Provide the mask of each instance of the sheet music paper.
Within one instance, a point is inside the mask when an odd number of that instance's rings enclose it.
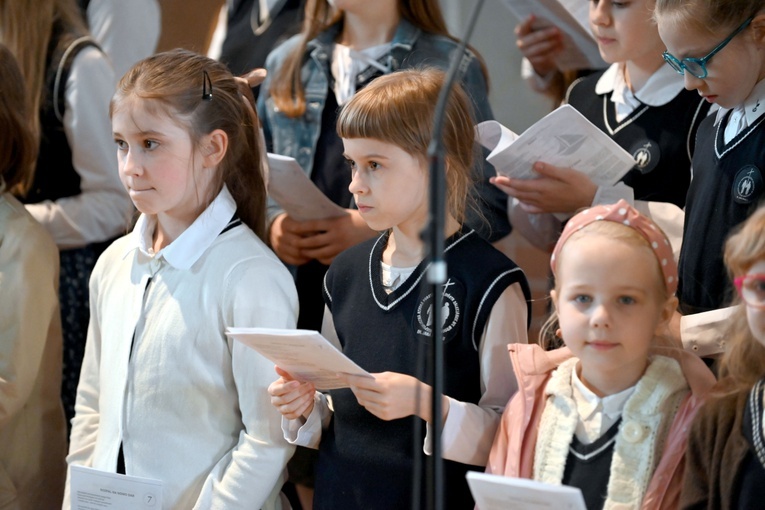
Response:
[[[600,55],[596,42],[592,36],[589,25],[589,2],[582,0],[502,0],[519,21],[524,20],[533,14],[536,18],[535,28],[539,29],[554,25],[559,28],[563,37],[564,50],[556,59],[556,64],[560,70],[596,69],[605,68],[606,64]]]
[[[580,489],[562,485],[554,485],[521,478],[515,478],[469,471],[466,476],[470,489],[479,510],[586,510],[584,500]]]
[[[314,219],[326,219],[340,216],[346,213],[344,209],[331,201],[308,177],[294,158],[271,153],[268,153],[268,165],[269,169],[267,183],[269,195],[293,218],[299,221]]]
[[[320,391],[348,387],[337,377],[338,373],[372,376],[348,358],[317,331],[295,329],[249,328],[227,328],[226,334],[255,350],[298,380],[313,383]]]
[[[485,121],[475,126],[479,143],[491,151],[486,160],[493,165],[499,174],[518,179],[529,179],[537,176],[532,167],[535,162],[540,161],[553,165],[573,168],[589,176],[594,183],[600,186],[615,185],[635,164],[634,158],[606,134],[595,126],[571,105],[562,105],[530,127],[519,136],[496,121]]]

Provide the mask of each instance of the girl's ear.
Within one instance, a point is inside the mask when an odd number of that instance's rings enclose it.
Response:
[[[678,305],[678,301],[677,297],[673,296],[663,304],[659,320],[655,332],[656,335],[666,334],[669,323],[677,309]]]
[[[556,313],[558,312],[558,296],[557,291],[553,289],[554,290],[550,290],[550,297],[553,304],[553,308]]]
[[[753,19],[750,25],[752,29],[752,36],[755,42],[762,47],[765,47],[765,12],[759,12]]]
[[[200,145],[205,168],[211,168],[217,166],[222,160],[227,152],[228,142],[228,137],[225,131],[217,129],[203,137]]]

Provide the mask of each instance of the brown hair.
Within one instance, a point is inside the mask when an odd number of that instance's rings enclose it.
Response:
[[[655,18],[669,16],[675,21],[703,32],[714,34],[723,29],[732,29],[750,16],[754,15],[765,6],[762,0],[656,0],[654,12]]]
[[[110,105],[110,115],[124,103],[135,98],[143,99],[142,105],[150,110],[157,108],[173,118],[189,132],[193,144],[197,145],[202,137],[217,129],[223,130],[228,136],[228,146],[225,156],[219,164],[215,192],[225,183],[236,202],[238,215],[261,239],[265,239],[265,214],[266,190],[262,165],[262,149],[259,142],[259,123],[251,98],[244,93],[224,64],[187,50],[178,49],[150,56],[137,64],[121,79]],[[208,75],[211,85],[211,99],[203,99],[203,88]],[[211,202],[214,196],[204,198]]]
[[[637,230],[613,221],[596,221],[585,226],[571,235],[558,254],[557,267],[561,268],[561,261],[566,248],[572,240],[576,240],[587,235],[598,235],[623,242],[636,248],[645,248],[653,257],[655,261],[655,277],[656,290],[661,299],[667,300],[672,297],[667,289],[659,261],[651,249],[648,242]],[[539,334],[539,343],[544,349],[548,350],[563,346],[563,340],[556,335],[559,326],[557,313],[554,308],[542,327]],[[671,345],[669,338],[659,337],[654,340],[659,345]],[[554,289],[559,292],[560,287],[560,279],[556,273]]]
[[[432,125],[437,100],[445,78],[444,72],[431,68],[416,68],[396,72],[377,78],[353,97],[341,110],[337,123],[337,133],[342,138],[372,138],[395,145],[407,152],[425,158],[432,135]],[[464,222],[467,199],[472,182],[472,168],[475,155],[473,117],[469,99],[461,87],[456,83],[447,102],[444,118],[443,136],[445,152],[446,192],[449,212],[460,224]]]
[[[2,92],[0,96],[0,150],[0,176],[4,180],[7,190],[12,190],[17,187],[25,189],[30,183],[38,150],[37,140],[29,122],[29,106],[21,71],[13,55],[8,48],[0,43],[0,80],[2,84]]]
[[[301,76],[307,44],[330,26],[343,21],[343,12],[334,12],[327,0],[307,0],[304,13],[304,19],[298,42],[275,73],[269,89],[277,108],[288,117],[294,118],[302,116],[305,112],[305,91]],[[398,10],[402,18],[424,32],[454,39],[448,32],[438,0],[398,0]],[[484,75],[488,75],[482,61],[481,62]]]
[[[39,114],[48,92],[45,85],[47,72],[46,65],[49,47],[55,28],[60,27],[65,35],[60,42],[64,44],[77,37],[88,34],[80,9],[74,0],[0,0],[0,42],[6,45],[16,58],[25,81],[30,104],[29,117],[35,136],[40,136]]]
[[[729,348],[723,356],[720,369],[720,376],[730,376],[738,388],[749,388],[765,374],[765,347],[753,337],[747,321],[745,305],[737,295],[734,302],[738,306],[729,324],[726,336]],[[744,275],[756,263],[765,259],[765,206],[761,206],[725,243],[724,260],[732,277]]]

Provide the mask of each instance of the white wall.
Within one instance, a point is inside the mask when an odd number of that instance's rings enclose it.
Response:
[[[520,78],[520,67],[521,55],[515,44],[514,29],[518,21],[505,5],[503,0],[485,0],[470,41],[471,45],[481,53],[487,65],[491,82],[490,87],[490,101],[496,119],[514,131],[520,133],[551,110],[552,104],[550,100],[531,90]],[[477,0],[440,0],[450,32],[457,37],[462,37],[472,9]]]

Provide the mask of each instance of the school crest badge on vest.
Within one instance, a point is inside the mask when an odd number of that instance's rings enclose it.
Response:
[[[461,282],[449,278],[443,286],[443,297],[441,305],[443,324],[443,335],[444,341],[448,341],[459,333],[458,328],[463,312],[463,305],[466,293]],[[416,307],[413,322],[414,329],[418,336],[431,337],[433,333],[434,306],[432,291],[421,297]]]
[[[734,202],[744,205],[750,204],[757,200],[763,193],[763,179],[761,171],[755,165],[746,165],[739,170],[734,177],[731,191]]]
[[[655,169],[659,162],[661,154],[660,155],[659,144],[650,140],[644,139],[632,145],[630,151],[629,151],[635,161],[635,166],[642,174],[646,174]]]

